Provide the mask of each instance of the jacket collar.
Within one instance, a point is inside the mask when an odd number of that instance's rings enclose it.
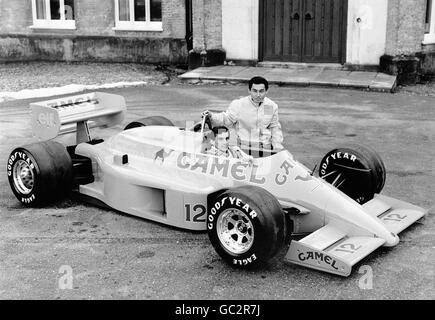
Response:
[[[265,100],[266,98],[259,104],[258,105],[253,101],[251,96],[248,96],[248,98],[251,103],[254,107],[258,108],[264,105]]]

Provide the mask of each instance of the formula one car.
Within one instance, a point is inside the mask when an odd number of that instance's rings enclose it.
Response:
[[[426,210],[408,203],[379,194],[385,182],[385,167],[379,155],[369,148],[362,146],[338,148],[327,153],[320,163],[318,175],[294,159],[291,153],[285,150],[249,162],[206,154],[206,146],[210,139],[210,124],[206,118],[189,128],[175,127],[170,120],[160,116],[140,119],[127,125],[124,130],[104,141],[90,139],[89,128],[111,126],[123,122],[126,106],[124,98],[118,95],[96,92],[31,104],[33,133],[41,141],[14,149],[8,158],[7,173],[12,191],[22,204],[40,206],[68,195],[71,191],[122,212],[168,225],[191,230],[207,230],[211,243],[219,255],[230,264],[244,268],[266,263],[288,244],[289,248],[285,258],[289,262],[343,276],[350,275],[352,266],[379,247],[398,245],[398,234],[426,214]],[[76,145],[66,147],[52,139],[60,134],[76,131]],[[293,235],[305,235],[301,240],[294,240]]]

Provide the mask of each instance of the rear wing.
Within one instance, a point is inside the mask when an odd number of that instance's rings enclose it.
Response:
[[[124,118],[126,109],[125,98],[119,95],[98,92],[89,93],[33,103],[30,104],[31,112],[31,124],[33,133],[38,140],[49,140],[54,138],[61,134],[76,132],[77,144],[83,142],[90,141],[89,128],[96,127],[108,127],[113,126],[122,122]]]

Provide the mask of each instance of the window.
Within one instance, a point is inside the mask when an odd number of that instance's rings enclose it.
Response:
[[[30,28],[38,28],[61,29],[75,29],[74,0],[31,0],[32,4],[33,24]]]
[[[114,30],[150,31],[162,31],[162,15],[161,0],[115,0],[115,22],[116,24]]]
[[[427,0],[427,5],[425,23],[425,32],[423,44],[435,43],[435,0]]]

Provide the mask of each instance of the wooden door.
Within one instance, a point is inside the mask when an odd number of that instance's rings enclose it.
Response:
[[[346,26],[347,22],[347,0],[260,0],[260,60],[299,62],[324,62],[345,63]]]

